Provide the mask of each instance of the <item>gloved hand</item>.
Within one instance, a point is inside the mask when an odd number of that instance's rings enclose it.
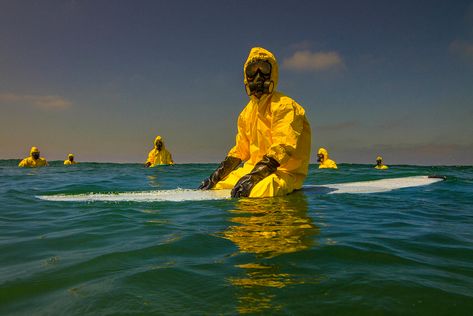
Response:
[[[209,190],[213,188],[215,184],[224,178],[232,171],[238,167],[241,162],[241,159],[229,156],[228,155],[225,159],[213,173],[210,177],[204,179],[198,189],[203,190]]]
[[[233,197],[248,197],[253,187],[261,180],[275,172],[280,165],[274,158],[265,155],[261,161],[257,163],[251,172],[241,178],[236,184],[232,190],[231,195]]]

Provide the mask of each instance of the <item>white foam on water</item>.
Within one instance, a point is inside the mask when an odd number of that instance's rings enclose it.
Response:
[[[46,195],[36,196],[43,200],[52,201],[85,202],[105,201],[116,202],[145,202],[168,201],[179,202],[186,201],[221,200],[230,198],[230,190],[206,190],[182,189],[162,190],[136,192],[102,193],[68,194]],[[320,194],[338,194],[342,193],[357,194],[378,193],[391,191],[397,189],[407,188],[427,185],[444,180],[440,178],[429,178],[426,176],[413,176],[411,177],[397,178],[334,184],[320,185],[304,185],[302,190],[306,189],[308,193],[312,192]]]

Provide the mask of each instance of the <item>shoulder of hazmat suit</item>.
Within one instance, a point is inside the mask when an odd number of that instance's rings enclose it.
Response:
[[[275,90],[278,79],[278,66],[275,58],[272,53],[263,48],[256,47],[252,49],[244,67],[244,72],[248,63],[258,60],[267,60],[271,65],[271,81],[273,87],[269,94],[265,94],[259,99],[252,95],[249,102],[239,116],[237,126],[236,145],[229,151],[228,156],[238,158],[245,162],[243,167],[235,170],[216,185],[214,189],[232,189],[241,177],[251,172],[255,165],[262,160],[264,155],[276,160],[279,165],[276,171],[257,183],[250,192],[250,197],[266,197],[286,195],[297,189],[301,188],[307,174],[310,156],[311,130],[303,108],[291,98]],[[247,86],[246,74],[244,81]]]
[[[146,161],[146,163],[151,163],[150,167],[153,167],[159,165],[167,165],[174,164],[172,157],[170,153],[166,148],[161,136],[157,136],[155,139],[154,144],[155,144],[153,149],[149,152],[148,157]],[[161,150],[158,150],[156,144],[158,141],[162,141],[162,145]]]
[[[333,160],[329,159],[328,159],[319,165],[320,170],[325,168],[330,169],[338,169],[337,165],[336,164]]]
[[[48,166],[48,165],[47,161],[43,158],[41,157],[37,159],[36,160],[31,157],[26,157],[28,158],[25,158],[20,162],[18,166],[21,167],[39,167]]]
[[[376,164],[375,169],[380,169],[385,170],[383,169],[388,169],[388,166],[384,165],[379,166],[377,165]]]
[[[324,148],[320,148],[318,152],[318,154],[319,154],[323,155],[324,159],[324,161],[319,164],[319,168],[322,169],[326,168],[329,169],[338,169],[338,168],[335,162],[331,159],[329,159],[328,151]]]

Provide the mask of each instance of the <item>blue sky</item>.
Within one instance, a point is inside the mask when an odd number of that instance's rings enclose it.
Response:
[[[312,162],[318,148],[324,146],[336,162],[371,163],[380,153],[388,164],[473,164],[473,1],[274,1],[270,2],[240,1],[0,1],[0,159],[26,157],[31,146],[37,146],[48,160],[65,159],[69,152],[75,153],[78,161],[144,162],[155,135],[162,135],[176,162],[216,162],[222,160],[234,141],[237,117],[248,100],[243,87],[243,64],[251,47],[261,45],[274,53],[280,65],[279,90],[293,98],[305,108],[312,127]]]

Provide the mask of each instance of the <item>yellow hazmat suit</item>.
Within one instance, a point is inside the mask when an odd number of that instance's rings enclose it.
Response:
[[[170,153],[165,147],[163,140],[161,136],[157,136],[155,139],[154,143],[154,147],[150,152],[149,151],[148,158],[145,164],[151,166],[149,167],[153,167],[159,165],[165,165],[174,164],[172,157]],[[159,143],[163,144],[160,150],[158,150],[158,143]]]
[[[337,169],[337,166],[334,160],[329,159],[328,151],[324,148],[320,148],[318,152],[318,155],[322,155],[323,156],[323,160],[320,162],[319,167],[320,168],[326,168]]]
[[[388,169],[388,166],[384,165],[383,162],[383,158],[380,156],[379,156],[376,158],[377,164],[374,168],[377,169],[382,169],[380,170]]]
[[[39,167],[48,166],[47,160],[39,156],[40,152],[38,148],[33,146],[30,151],[30,157],[25,158],[20,162],[18,166],[21,167]],[[37,158],[33,157],[37,154]]]
[[[236,145],[229,151],[228,156],[238,158],[245,162],[243,166],[233,171],[226,177],[215,185],[214,189],[232,189],[241,177],[251,172],[255,165],[262,160],[265,155],[274,159],[278,162],[279,166],[276,171],[257,183],[251,190],[249,197],[263,197],[282,196],[290,193],[294,190],[301,188],[307,174],[310,156],[311,134],[310,126],[305,114],[305,110],[292,99],[275,90],[278,82],[278,66],[274,55],[263,48],[258,47],[252,48],[244,66],[244,84],[248,85],[245,70],[248,64],[257,60],[267,60],[271,65],[271,74],[272,88],[268,94],[263,94],[259,99],[254,95],[250,96],[250,101],[239,115],[238,122],[238,131],[236,137]]]
[[[76,164],[76,161],[73,160],[74,156],[73,154],[69,154],[68,157],[69,158],[64,161],[64,165],[69,165]]]

